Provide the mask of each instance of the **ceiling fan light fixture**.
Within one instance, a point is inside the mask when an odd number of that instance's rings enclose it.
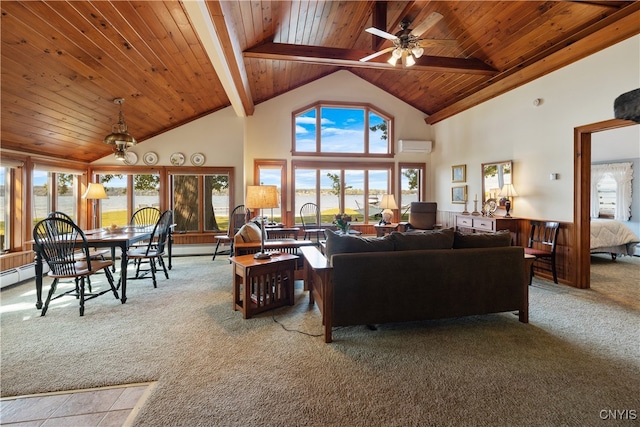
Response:
[[[419,46],[416,46],[412,48],[411,51],[413,55],[416,59],[421,57],[423,55],[424,51],[424,49],[423,48]]]
[[[395,58],[396,58],[396,60],[400,59],[403,55],[403,51],[402,49],[398,47],[392,51],[392,57]]]
[[[410,67],[416,64],[414,57],[411,53],[409,53],[403,57],[403,63],[406,67]]]
[[[121,160],[125,157],[120,158],[119,155],[123,156],[127,148],[136,145],[137,143],[136,139],[129,133],[124,117],[122,109],[122,104],[126,101],[122,98],[117,98],[112,101],[120,106],[119,117],[118,123],[112,125],[112,132],[105,137],[103,141],[104,143],[115,146],[115,155],[117,159]]]
[[[395,66],[397,63],[399,59],[400,58],[393,56],[395,55],[391,55],[387,62],[392,66]]]

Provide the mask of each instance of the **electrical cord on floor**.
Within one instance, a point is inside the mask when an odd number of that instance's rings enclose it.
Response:
[[[288,332],[295,332],[312,337],[320,337],[324,334],[314,334],[306,332],[296,329],[291,329],[287,328],[284,324],[277,320],[275,316],[275,313],[272,313],[272,319],[276,324],[280,325],[282,329]]]

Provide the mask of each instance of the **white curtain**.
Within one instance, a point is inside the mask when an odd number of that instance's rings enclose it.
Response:
[[[617,184],[616,199],[615,220],[622,221],[629,221],[631,213],[632,193],[631,189],[632,187],[633,171],[631,162],[596,165],[591,165],[591,217],[597,218],[599,214],[599,202],[597,186],[599,182],[605,175],[610,174]]]

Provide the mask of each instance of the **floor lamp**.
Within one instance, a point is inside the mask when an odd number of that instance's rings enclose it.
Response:
[[[260,185],[258,186],[247,186],[245,205],[246,209],[262,209],[275,208],[279,207],[277,187],[273,185]],[[264,244],[265,238],[265,219],[261,211],[261,251],[255,254],[253,258],[260,259],[267,259],[271,257],[270,253],[265,252]]]
[[[93,200],[93,227],[94,229],[98,227],[98,223],[97,218],[98,211],[97,204],[99,199],[104,199],[108,198],[103,184],[99,183],[89,183],[87,189],[82,198],[88,200]]]

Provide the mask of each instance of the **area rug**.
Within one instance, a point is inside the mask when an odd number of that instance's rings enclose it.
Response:
[[[33,281],[1,292],[1,394],[7,396],[158,380],[158,385],[135,420],[135,426],[397,426],[420,425],[529,426],[556,425],[579,426],[602,425],[612,411],[637,410],[640,387],[639,310],[592,290],[578,290],[535,278],[530,290],[530,324],[521,324],[513,313],[507,313],[436,321],[335,328],[333,344],[323,343],[320,314],[297,282],[295,305],[270,311],[246,320],[232,308],[231,266],[224,257],[213,261],[208,257],[175,257],[169,280],[161,278],[155,290],[149,280],[129,281],[126,305],[106,294],[87,303],[84,317],[79,317],[75,298],[52,305],[44,318],[36,311]]]

